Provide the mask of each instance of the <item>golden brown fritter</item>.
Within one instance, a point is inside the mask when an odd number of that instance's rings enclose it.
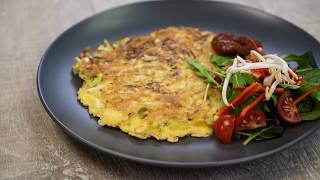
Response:
[[[78,93],[79,100],[89,108],[90,113],[99,118],[98,124],[117,127],[131,135],[144,139],[149,137],[174,142],[178,141],[178,137],[189,135],[199,137],[206,137],[212,134],[213,116],[217,108],[221,106],[219,90],[213,87],[209,88],[209,101],[203,101],[206,85],[205,81],[197,76],[189,67],[187,60],[192,59],[197,60],[208,66],[214,66],[208,61],[212,51],[211,44],[214,34],[193,28],[183,28],[169,27],[151,33],[145,36],[123,38],[111,44],[107,42],[95,49],[87,49],[82,52],[73,68],[74,72],[82,78],[84,82]]]

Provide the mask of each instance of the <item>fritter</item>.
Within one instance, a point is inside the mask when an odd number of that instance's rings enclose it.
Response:
[[[98,123],[102,126],[108,126],[119,128],[130,135],[143,139],[153,137],[159,140],[166,140],[170,142],[177,142],[179,137],[190,135],[196,137],[206,137],[213,134],[214,115],[218,108],[222,105],[220,91],[215,87],[211,86],[208,92],[208,101],[202,101],[207,84],[193,72],[187,62],[190,58],[208,66],[215,66],[209,62],[209,57],[214,53],[211,44],[214,34],[194,28],[178,27],[168,27],[151,33],[145,36],[127,37],[117,40],[111,44],[106,41],[96,49],[86,49],[76,58],[77,62],[73,66],[74,73],[84,80],[82,87],[78,90],[78,98],[83,105],[88,106],[90,114],[99,118]]]

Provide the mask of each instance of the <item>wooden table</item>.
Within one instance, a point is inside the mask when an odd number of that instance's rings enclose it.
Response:
[[[41,57],[48,46],[60,33],[77,22],[100,11],[121,5],[133,2],[133,0],[118,1],[114,0],[45,0],[41,1],[33,0],[0,0],[0,7],[0,107],[0,179],[148,179],[279,179],[320,179],[320,131],[312,135],[305,140],[284,151],[262,159],[232,166],[206,169],[181,169],[154,167],[135,163],[100,153],[77,142],[65,134],[49,117],[40,103],[36,89],[36,70]],[[320,40],[320,0],[302,1],[298,0],[290,1],[266,0],[260,1],[242,0],[236,2],[259,8],[282,17],[306,30]]]

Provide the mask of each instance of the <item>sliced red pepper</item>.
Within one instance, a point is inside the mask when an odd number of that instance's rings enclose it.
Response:
[[[243,90],[247,87],[241,86],[236,86],[232,88],[235,90]],[[279,93],[283,93],[285,89],[283,88],[276,88],[274,92]],[[261,92],[264,92],[265,90],[266,89],[262,89]]]
[[[250,104],[243,109],[240,114],[240,118],[244,118],[247,114],[248,112],[255,108],[258,104],[264,100],[265,96],[265,94],[263,93],[261,94],[259,94],[261,95]]]
[[[276,88],[274,92],[278,93],[282,93],[286,90],[283,88]]]
[[[236,90],[243,90],[247,87],[243,86],[234,86],[233,89]]]
[[[297,99],[293,101],[292,106],[295,106],[296,105],[309,95],[314,92],[320,87],[320,82],[318,85],[310,89],[302,95],[297,98]]]
[[[249,86],[244,89],[238,96],[233,99],[229,106],[225,106],[219,110],[218,115],[219,116],[224,114],[230,111],[231,109],[236,107],[243,103],[253,96],[255,94],[263,89],[263,88],[259,83],[255,82]]]
[[[242,91],[231,103],[231,106],[235,107],[238,106],[246,101],[250,98],[256,93],[258,92],[263,88],[259,83],[255,82],[253,83]]]

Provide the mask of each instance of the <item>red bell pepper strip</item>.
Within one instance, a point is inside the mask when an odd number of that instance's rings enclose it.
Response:
[[[225,106],[219,110],[218,115],[219,116],[224,114],[228,112],[232,109],[238,106],[246,101],[250,98],[255,94],[263,89],[263,88],[259,83],[255,82],[249,86],[244,89],[238,96],[233,99],[229,106]]]
[[[263,93],[261,94],[259,94],[261,95],[250,104],[243,109],[240,114],[240,117],[243,118],[247,115],[247,113],[255,107],[261,102],[264,100],[265,96],[265,94]]]
[[[310,89],[302,95],[297,98],[297,99],[293,101],[292,106],[295,106],[296,105],[309,95],[315,91],[320,87],[320,82],[318,85],[313,87],[313,88]]]
[[[236,86],[232,88],[235,90],[243,90],[247,87],[241,86]],[[276,88],[275,91],[277,93],[283,93],[285,89],[283,88]],[[262,89],[262,91],[260,92],[262,92],[266,89]]]

